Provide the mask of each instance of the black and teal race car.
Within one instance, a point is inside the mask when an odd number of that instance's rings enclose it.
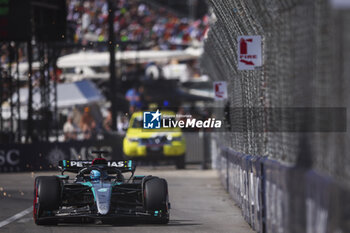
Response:
[[[133,161],[129,160],[119,161],[108,161],[100,157],[90,161],[64,160],[59,162],[59,167],[61,171],[61,175],[53,176],[42,176],[36,177],[34,187],[34,197],[33,210],[34,220],[37,225],[52,225],[64,222],[94,222],[98,221],[106,223],[116,224],[131,220],[132,221],[149,222],[164,224],[168,223],[170,205],[168,195],[168,189],[167,180],[153,176],[134,176],[136,167]],[[75,179],[70,179],[66,172],[76,173]],[[126,173],[131,173],[127,179],[124,175]]]

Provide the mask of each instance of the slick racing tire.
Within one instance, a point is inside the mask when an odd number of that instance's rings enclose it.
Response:
[[[54,176],[40,176],[35,179],[34,190],[33,214],[34,220],[37,225],[54,225],[58,223],[51,219],[43,219],[43,217],[46,217],[48,213],[59,208],[61,197],[61,184],[59,178]]]
[[[161,215],[159,219],[154,220],[155,223],[166,224],[169,222],[169,218],[168,205],[169,201],[168,194],[168,187],[167,183],[165,179],[158,178],[156,177],[152,177],[151,179],[147,180],[146,181],[144,185],[144,201],[145,209],[148,211],[159,211]]]

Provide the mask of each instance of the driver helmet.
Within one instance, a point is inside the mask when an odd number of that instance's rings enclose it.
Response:
[[[92,170],[90,173],[90,177],[92,181],[96,181],[100,180],[101,174],[98,170]]]

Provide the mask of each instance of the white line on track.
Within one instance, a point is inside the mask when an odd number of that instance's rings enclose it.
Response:
[[[5,220],[0,222],[0,228],[12,222],[17,220],[30,213],[31,212],[32,212],[33,207],[30,207],[26,209]]]

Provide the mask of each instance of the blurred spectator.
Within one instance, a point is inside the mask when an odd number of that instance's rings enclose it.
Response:
[[[65,139],[65,141],[74,140],[78,139],[77,138],[77,128],[73,122],[73,116],[71,115],[70,114],[67,118],[67,120],[64,125],[63,128],[64,135]]]
[[[108,113],[105,119],[104,118],[103,127],[106,132],[111,132],[112,130],[112,113],[110,109],[109,108]]]
[[[134,86],[133,88],[129,89],[126,93],[125,97],[129,102],[129,113],[132,113],[136,111],[136,110],[140,110],[142,108],[143,102],[142,103],[144,88],[141,86],[138,87]]]
[[[129,120],[127,116],[127,115],[120,114],[118,118],[118,132],[122,132],[123,133],[127,130],[128,126]]]
[[[84,110],[84,112],[81,118],[80,123],[80,128],[84,134],[84,139],[90,139],[96,132],[96,123],[90,112],[90,108],[89,107],[85,107]]]
[[[202,41],[209,26],[208,16],[205,16],[201,19],[194,21],[184,18],[180,18],[162,8],[155,9],[146,3],[135,0],[115,0],[116,8],[114,22],[114,30],[117,35],[122,41],[135,40],[142,40],[147,47],[153,47],[156,45],[161,49],[176,49],[178,45],[188,45],[194,42]],[[68,0],[68,12],[67,19],[72,22],[75,22],[75,31],[74,38],[75,42],[94,41],[105,41],[108,36],[107,31],[108,5],[107,0]]]

